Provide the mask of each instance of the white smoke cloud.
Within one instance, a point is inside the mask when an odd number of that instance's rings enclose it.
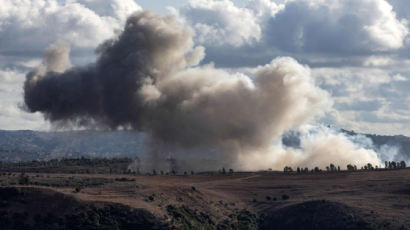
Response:
[[[239,155],[237,167],[249,170],[255,170],[271,168],[278,170],[282,170],[284,166],[290,166],[294,168],[299,167],[307,167],[310,169],[317,167],[324,169],[332,163],[336,166],[340,166],[341,169],[345,169],[348,164],[356,165],[359,168],[369,163],[375,166],[381,165],[380,154],[375,152],[372,148],[374,147],[371,143],[370,139],[365,139],[370,142],[369,146],[355,140],[338,131],[333,130],[327,127],[306,125],[301,127],[300,148],[283,146],[279,140],[275,142],[266,150],[259,152],[252,152],[245,154]]]

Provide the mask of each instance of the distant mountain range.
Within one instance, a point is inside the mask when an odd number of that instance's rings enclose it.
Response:
[[[66,157],[68,158],[87,157],[130,157],[141,156],[143,153],[143,136],[141,133],[129,131],[118,131],[114,132],[106,131],[76,131],[54,132],[43,132],[26,130],[16,131],[8,131],[0,130],[0,161],[9,161],[13,162],[20,161],[43,160]]]
[[[43,132],[26,130],[16,131],[10,131],[0,130],[0,161],[4,161],[15,162],[20,161],[43,160],[66,157],[68,158],[87,157],[127,157],[144,156],[143,134],[131,131],[75,131],[53,132]],[[397,154],[393,156],[388,160],[402,161],[400,160],[410,161],[410,137],[400,135],[396,136],[388,136],[365,134],[360,134],[365,136],[372,140],[374,149],[379,150],[385,147],[392,147],[397,148]],[[293,146],[298,145],[298,138],[294,135],[288,135],[283,138],[284,145]],[[342,130],[346,135],[355,136],[359,134],[353,131]]]

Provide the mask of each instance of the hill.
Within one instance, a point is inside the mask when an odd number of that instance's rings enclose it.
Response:
[[[43,132],[27,130],[15,131],[10,131],[0,130],[0,160],[11,162],[41,160],[48,160],[57,158],[104,157],[127,157],[144,156],[143,134],[133,131],[73,131],[51,132]],[[368,134],[360,134],[353,131],[340,130],[346,134],[352,136],[362,135],[370,139],[374,143],[371,147],[378,152],[383,151],[387,154],[383,160],[402,161],[400,160],[410,161],[410,138],[402,135],[392,136],[388,136]],[[283,143],[288,146],[298,146],[299,142],[297,133],[291,132],[284,136]],[[392,149],[397,150],[391,155]]]
[[[46,160],[65,157],[71,158],[84,156],[85,157],[133,157],[142,155],[143,137],[141,133],[130,131],[119,131],[115,132],[105,131],[76,131],[54,132],[41,132],[28,130],[14,131],[10,131],[0,130],[0,160],[14,162],[21,161],[42,160]]]

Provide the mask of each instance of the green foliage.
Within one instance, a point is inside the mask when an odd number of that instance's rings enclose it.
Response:
[[[170,204],[167,208],[168,213],[172,219],[171,224],[177,229],[185,230],[189,229],[210,230],[231,230],[235,229],[246,230],[254,230],[258,229],[258,220],[256,215],[252,213],[247,210],[242,210],[238,212],[233,213],[229,215],[229,219],[224,220],[219,223],[212,217],[204,213],[193,210],[185,206],[181,206],[177,207]]]
[[[293,172],[293,171],[292,167],[288,166],[286,166],[285,165],[284,170],[285,173],[289,173]]]
[[[347,166],[347,170],[350,171],[355,171],[355,167],[353,165],[349,164]]]
[[[18,182],[20,185],[28,185],[30,182],[30,180],[28,176],[26,175],[24,174],[26,173],[21,173],[19,177]]]
[[[187,229],[199,229],[197,230],[204,229],[202,230],[209,229],[216,229],[216,224],[215,220],[208,215],[204,213],[195,211],[185,206],[176,207],[172,205],[167,205],[167,212],[172,218],[171,224],[175,226],[178,229],[184,230]]]

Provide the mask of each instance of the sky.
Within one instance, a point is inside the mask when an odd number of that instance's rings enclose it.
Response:
[[[149,9],[157,13],[172,15],[194,31],[194,43],[205,48],[206,56],[201,64],[213,63],[216,67],[223,68],[233,72],[245,72],[251,69],[265,64],[278,57],[290,56],[309,68],[318,86],[330,94],[334,104],[331,110],[316,122],[359,132],[393,135],[399,134],[410,135],[410,37],[409,33],[410,5],[404,0],[285,0],[278,1],[262,0],[221,1],[211,0],[168,0],[164,1],[138,0],[30,0],[23,1],[0,0],[0,129],[14,130],[21,129],[48,130],[50,126],[39,113],[32,114],[26,112],[21,108],[23,103],[23,85],[26,73],[41,64],[44,50],[57,40],[62,40],[71,47],[71,61],[74,66],[87,65],[95,60],[95,50],[99,44],[115,36],[121,29],[127,17],[134,12]]]

